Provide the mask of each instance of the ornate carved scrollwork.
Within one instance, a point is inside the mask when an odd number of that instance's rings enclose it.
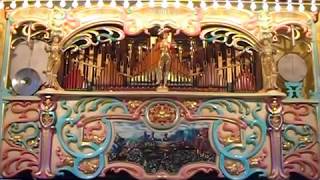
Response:
[[[120,41],[121,40],[125,37],[124,32],[120,29],[115,27],[109,26],[100,26],[98,27],[89,29],[84,31],[79,34],[76,35],[70,40],[64,44],[62,51],[65,52],[69,50],[72,52],[76,52],[80,50],[83,50],[91,46],[96,46],[100,44],[101,43]]]
[[[264,168],[266,168],[266,164],[264,161],[268,153],[263,147],[266,139],[267,127],[265,121],[259,116],[259,112],[262,111],[262,105],[258,104],[254,107],[249,106],[245,101],[231,99],[223,100],[218,99],[214,100],[208,100],[199,105],[198,113],[201,113],[204,109],[209,108],[212,112],[224,118],[217,118],[212,124],[211,135],[214,147],[219,153],[219,168],[225,176],[231,179],[244,179],[255,173],[262,173],[259,175],[265,176],[266,172]],[[239,115],[239,120],[237,117],[238,122],[232,122],[229,118],[231,114],[235,114]],[[261,149],[263,153],[259,153]],[[250,128],[253,131],[249,131]],[[257,165],[258,161],[260,165]]]
[[[319,179],[319,164],[320,160],[317,154],[319,152],[319,148],[317,145],[318,136],[316,124],[316,118],[314,112],[314,107],[309,104],[286,104],[283,111],[284,117],[284,130],[282,135],[283,139],[283,166],[284,172],[289,176],[291,172],[296,172],[310,179],[314,180]]]
[[[282,24],[276,25],[273,29],[274,33],[272,38],[274,43],[273,46],[277,47],[278,50],[284,51],[288,51],[292,50],[295,46],[300,45],[305,46],[306,51],[303,52],[309,54],[312,50],[310,40],[311,42],[311,29],[307,25],[299,23],[284,23]],[[287,47],[282,46],[282,41],[285,41],[283,40],[287,40],[291,41],[290,45],[291,46]],[[302,54],[302,57],[305,57],[306,54]]]
[[[247,36],[244,34],[236,30],[226,27],[214,27],[212,28],[208,28],[202,31],[200,35],[200,38],[209,42],[216,43],[214,42],[219,42],[224,44],[228,46],[229,47],[233,47],[240,51],[245,52],[252,54],[254,53],[251,51],[258,51],[257,44]]]
[[[7,104],[6,115],[4,118],[3,130],[4,136],[1,147],[2,158],[1,160],[1,175],[8,177],[14,177],[19,173],[26,170],[32,171],[31,172],[34,176],[38,169],[38,165],[40,161],[39,154],[40,131],[38,107],[38,102],[22,101],[19,102],[12,102]]]
[[[32,46],[32,40],[40,40],[46,42],[48,42],[50,38],[50,32],[51,32],[47,25],[41,23],[36,21],[24,21],[12,25],[10,28],[11,28],[11,32],[13,36],[13,38],[11,42],[11,49],[14,49],[16,45],[20,42],[25,41],[27,41],[28,45]]]

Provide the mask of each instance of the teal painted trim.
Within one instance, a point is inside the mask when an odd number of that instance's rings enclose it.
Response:
[[[312,37],[312,41],[311,46],[312,44],[313,62],[313,71],[315,87],[312,97],[318,99],[320,98],[320,75],[319,66],[320,68],[319,61],[318,47],[317,42],[317,28],[315,23],[313,22],[311,23]]]
[[[56,128],[56,133],[59,143],[64,151],[68,154],[74,158],[74,164],[71,166],[64,166],[57,169],[56,170],[55,174],[59,176],[63,176],[65,171],[68,171],[72,173],[76,176],[82,179],[91,179],[97,177],[102,171],[105,166],[105,152],[112,143],[113,138],[113,127],[111,121],[104,116],[101,120],[105,127],[105,137],[104,141],[100,145],[94,142],[90,142],[86,144],[82,144],[82,139],[79,138],[78,135],[70,131],[64,131],[64,127],[67,125],[73,127],[80,123],[83,123],[81,117],[82,114],[89,111],[98,111],[102,114],[107,114],[108,111],[117,107],[122,108],[125,114],[129,114],[129,111],[124,103],[120,101],[115,99],[103,98],[100,99],[96,98],[85,98],[80,100],[73,106],[67,104],[65,100],[60,103],[60,107],[65,111],[63,115],[59,117],[57,122],[55,126]],[[93,172],[89,174],[83,173],[79,168],[81,162],[92,158],[99,158],[99,163],[98,168]],[[70,148],[70,144],[74,144],[78,149],[80,151],[75,151],[74,149]],[[91,152],[87,152],[81,151],[87,148],[92,150]]]
[[[11,35],[10,30],[11,22],[9,17],[7,20],[5,30],[6,28],[5,37],[5,42],[3,56],[1,73],[0,90],[0,94],[1,98],[5,97],[6,96],[10,96],[10,94],[6,86],[7,86],[7,78],[9,65],[10,55],[10,47]]]
[[[285,82],[286,91],[287,95],[287,98],[303,98],[302,93],[302,89],[303,83],[301,82]]]
[[[218,154],[219,158],[218,165],[219,169],[226,178],[231,179],[238,180],[242,180],[247,178],[251,175],[257,173],[261,177],[267,177],[267,170],[260,168],[250,167],[249,160],[260,152],[265,144],[267,135],[267,125],[265,120],[258,116],[258,112],[262,111],[262,104],[258,103],[255,108],[251,109],[249,105],[245,101],[241,100],[229,99],[217,99],[213,100],[209,100],[202,103],[196,112],[199,116],[204,108],[208,108],[212,111],[214,111],[219,115],[223,116],[225,111],[230,113],[241,114],[241,118],[243,122],[247,125],[246,129],[241,130],[247,132],[241,135],[242,142],[241,144],[237,143],[235,144],[233,143],[226,145],[221,144],[219,137],[218,130],[221,126],[223,124],[223,120],[217,119],[212,123],[210,134],[211,138],[210,142],[213,144],[214,148]],[[233,175],[226,169],[225,164],[225,159],[237,161],[242,164],[243,168],[243,172],[238,175]],[[250,129],[253,130],[255,128],[260,132],[256,131],[250,132],[246,130]],[[234,150],[238,150],[240,153],[234,153]],[[249,116],[251,113],[252,117]],[[260,135],[258,138],[258,133]]]

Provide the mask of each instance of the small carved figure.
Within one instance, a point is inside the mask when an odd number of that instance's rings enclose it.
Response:
[[[279,88],[277,82],[278,75],[276,62],[273,56],[274,49],[272,47],[271,43],[268,39],[264,39],[266,40],[263,40],[263,43],[265,50],[263,53],[262,59],[263,71],[263,84],[264,90],[273,90],[271,89],[278,90]]]
[[[61,62],[60,55],[61,57],[61,51],[59,45],[60,41],[60,37],[58,35],[54,35],[52,38],[52,41],[51,46],[48,46],[44,49],[49,53],[47,69],[45,72],[48,78],[48,81],[45,86],[49,88],[62,89],[59,84],[57,80],[57,74],[59,70]]]
[[[175,46],[173,41],[172,43],[169,34],[170,30],[166,28],[164,28],[157,34],[161,35],[161,39],[158,45],[158,46],[160,49],[161,55],[160,53],[160,58],[157,71],[157,84],[161,86],[166,87],[167,83],[168,76],[170,69],[171,58],[170,53],[170,48]]]

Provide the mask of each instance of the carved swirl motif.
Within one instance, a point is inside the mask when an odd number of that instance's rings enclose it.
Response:
[[[252,40],[248,39],[248,37],[241,33],[232,29],[228,28],[214,27],[216,28],[209,28],[202,31],[200,35],[200,38],[209,42],[215,43],[216,42],[224,43],[226,45],[230,47],[233,47],[241,51],[247,52],[251,54],[253,50],[256,51],[255,44]]]
[[[305,104],[291,104],[284,106],[284,130],[282,135],[284,140],[283,148],[284,152],[283,156],[284,172],[288,175],[292,172],[299,173],[308,178],[313,180],[319,179],[319,161],[318,150],[315,145],[317,144],[317,132],[314,126],[312,121],[316,120],[315,116],[312,116],[313,107],[309,105]]]
[[[75,52],[82,49],[85,49],[91,46],[96,46],[100,44],[100,43],[118,41],[124,39],[124,33],[121,29],[113,27],[107,27],[103,27],[91,28],[91,29],[84,31],[80,34],[75,35],[75,36],[64,45],[63,50],[64,52],[68,50],[71,50],[71,52]]]
[[[312,52],[311,41],[311,34],[312,34],[311,30],[306,24],[294,23],[286,23],[284,24],[280,24],[274,27],[273,30],[274,31],[272,39],[273,39],[274,43],[273,45],[278,49],[283,51],[287,50],[283,48],[294,48],[298,43],[301,47],[305,47],[306,50],[301,50],[306,52],[303,53],[308,53]],[[283,47],[282,43],[285,39],[291,41],[291,46],[285,47]],[[302,57],[306,56],[302,53]],[[288,49],[291,50],[292,52],[292,49]]]
[[[63,149],[68,155],[74,159],[71,163],[66,163],[64,167],[59,168],[58,172],[62,173],[62,170],[70,171],[80,178],[94,178],[101,172],[105,165],[105,157],[103,152],[108,148],[111,142],[113,129],[111,123],[104,115],[109,112],[118,107],[122,108],[125,113],[129,113],[127,109],[120,101],[112,99],[85,98],[80,100],[72,107],[65,101],[61,102],[61,108],[66,111],[58,120],[56,126],[58,139]],[[84,113],[88,113],[89,112],[95,112],[98,117],[85,117]],[[82,137],[78,137],[79,129],[82,129],[83,133]]]
[[[47,27],[47,26],[38,22],[33,21],[29,21],[27,22],[22,22],[17,24],[13,24],[11,27],[11,32],[14,36],[15,35],[19,34],[19,36],[13,38],[13,39],[11,42],[11,49],[15,49],[15,47],[19,42],[26,41],[31,44],[31,40],[38,39],[36,40],[41,40],[47,42],[50,38],[50,32]]]
[[[237,132],[242,131],[239,142],[230,141],[229,143],[222,143],[219,133],[219,128],[227,123],[231,123],[233,121],[228,121],[228,118],[222,119],[218,119],[213,122],[211,134],[215,148],[220,154],[219,167],[223,173],[227,178],[234,179],[244,179],[254,173],[259,172],[266,176],[266,171],[259,167],[255,166],[253,162],[255,161],[254,157],[259,153],[263,146],[265,142],[266,138],[267,127],[265,122],[259,117],[258,112],[262,110],[261,104],[257,104],[255,108],[252,111],[250,119],[250,109],[248,105],[244,101],[230,100],[209,100],[200,105],[198,112],[199,114],[204,109],[209,108],[213,112],[219,115],[224,115],[224,117],[228,117],[224,113],[240,114],[241,121],[243,121],[247,126],[238,126],[238,128],[232,127],[231,131],[234,137],[238,137]]]
[[[29,122],[27,123],[13,123],[9,126],[8,130],[8,134],[9,134],[8,140],[14,144],[19,146],[31,152],[37,152],[37,148],[39,147],[39,140],[40,142],[39,135],[40,133],[39,124],[35,122]],[[31,130],[31,134],[30,132]]]
[[[6,177],[12,177],[25,170],[30,170],[34,174],[38,169],[38,156],[40,136],[40,129],[38,121],[39,119],[39,115],[37,103],[27,102],[15,102],[7,105],[6,114],[4,118],[4,128],[3,126],[4,138],[2,144],[2,158],[0,161],[2,171],[2,175]]]

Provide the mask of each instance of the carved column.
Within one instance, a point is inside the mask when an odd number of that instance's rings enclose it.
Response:
[[[281,138],[283,122],[283,106],[281,102],[281,98],[274,97],[272,98],[267,100],[267,104],[266,107],[268,114],[267,116],[268,130],[270,136],[271,150],[271,156],[272,166],[271,175],[268,177],[271,179],[281,179],[288,178],[288,176],[284,173],[282,163],[283,163],[282,154],[282,142]]]
[[[40,118],[41,130],[40,151],[40,160],[39,169],[35,176],[38,178],[45,178],[52,177],[54,176],[51,170],[51,161],[52,139],[55,129],[56,117],[56,113],[55,111],[57,106],[55,101],[54,101],[52,96],[48,95],[47,95],[43,97],[42,98],[40,105]]]

